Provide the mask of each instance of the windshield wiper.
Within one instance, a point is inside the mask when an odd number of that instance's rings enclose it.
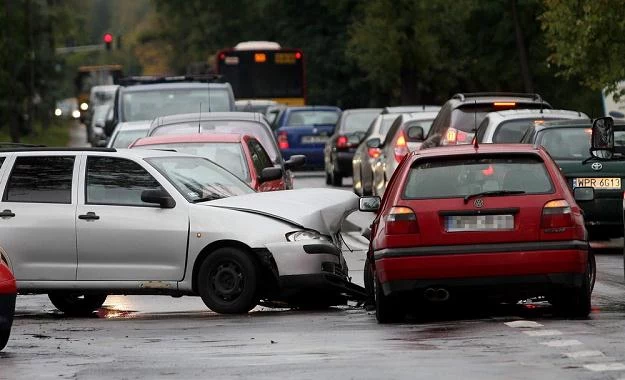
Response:
[[[525,194],[525,191],[517,190],[499,190],[497,191],[487,191],[466,195],[464,198],[464,204],[467,204],[470,199],[482,196],[499,196],[516,195]]]
[[[200,198],[195,199],[191,202],[196,203],[207,201],[215,200],[219,199],[224,198],[224,196],[216,194],[212,194],[212,195]]]

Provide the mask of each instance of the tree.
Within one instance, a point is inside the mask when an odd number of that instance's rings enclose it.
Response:
[[[595,90],[600,90],[607,86],[611,92],[616,89],[617,82],[625,79],[625,67],[621,62],[625,52],[625,3],[620,1],[604,0],[583,1],[573,0],[544,0],[546,9],[540,18],[547,43],[551,51],[549,61],[557,66],[558,74],[568,78],[579,78],[583,84]]]

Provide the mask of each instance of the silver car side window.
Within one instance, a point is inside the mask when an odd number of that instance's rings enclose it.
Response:
[[[146,203],[141,200],[141,193],[145,190],[164,190],[155,178],[151,175],[139,164],[131,160],[116,157],[96,156],[89,156],[87,160],[86,183],[86,204],[115,205],[149,207],[159,207],[152,203]]]
[[[3,198],[4,202],[42,203],[71,204],[72,179],[73,175],[75,156],[23,156],[16,158],[12,171],[7,183]]]

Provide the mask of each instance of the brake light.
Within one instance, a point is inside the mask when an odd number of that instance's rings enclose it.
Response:
[[[394,150],[395,159],[398,163],[408,154],[408,150],[406,142],[404,135],[402,130],[396,142]]]
[[[415,234],[419,232],[416,216],[412,209],[406,207],[396,206],[391,208],[388,214],[385,218],[386,224],[386,230],[388,235]]]
[[[516,106],[516,102],[495,102],[492,104],[496,107],[514,107]]]
[[[289,149],[289,147],[288,136],[286,132],[280,132],[278,136],[278,145],[280,150],[284,150]]]
[[[570,206],[566,200],[555,200],[547,203],[543,208],[541,223],[541,227],[547,231],[545,232],[561,232],[566,227],[571,227],[573,224],[573,218]]]
[[[381,150],[378,148],[368,148],[368,154],[370,158],[375,159],[381,156]]]
[[[345,136],[342,135],[338,137],[336,141],[336,147],[339,148],[348,148],[349,146],[348,142],[348,138]]]
[[[470,135],[465,132],[458,130],[454,128],[449,128],[447,131],[445,140],[442,145],[452,145],[468,143],[469,136]]]

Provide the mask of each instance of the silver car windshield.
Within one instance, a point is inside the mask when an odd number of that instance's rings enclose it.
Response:
[[[165,90],[143,91],[130,92],[123,94],[122,99],[122,121],[130,121],[151,120],[157,117],[177,114],[197,112],[202,108],[205,112],[230,111],[230,100],[228,92],[224,89],[193,89],[187,90],[178,89],[174,90]]]
[[[166,157],[147,158],[146,161],[167,178],[187,201],[194,203],[213,200],[227,197],[246,194],[255,192],[247,184],[231,173],[210,161],[200,157],[182,157],[168,156]]]

